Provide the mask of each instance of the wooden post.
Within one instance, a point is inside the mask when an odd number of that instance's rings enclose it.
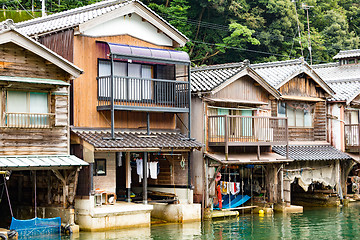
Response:
[[[144,152],[143,161],[143,203],[145,204],[149,203],[147,201],[147,180],[148,166],[147,168],[148,160],[148,153],[146,152]]]
[[[131,174],[130,157],[130,152],[127,152],[125,153],[126,155],[125,165],[126,169],[126,181],[127,197],[127,202],[131,202]]]
[[[286,130],[286,159],[289,159],[289,138],[288,125],[288,121],[287,117],[285,121],[287,123],[285,124]]]
[[[281,201],[283,204],[284,200],[284,178],[283,173],[284,175],[283,169],[283,165],[282,163],[280,173],[281,189]]]
[[[51,204],[51,191],[52,187],[51,180],[51,172],[49,171],[47,171],[47,203],[50,204]]]
[[[61,182],[63,186],[62,185],[63,189],[63,207],[66,208],[66,201],[67,193],[66,180],[58,170],[54,169],[52,169],[52,170],[55,175]]]
[[[224,117],[224,130],[225,146],[225,160],[228,160],[228,123],[227,119],[228,121],[228,117],[226,114]]]
[[[360,155],[360,123],[358,123],[358,143],[359,157]],[[351,130],[351,127],[350,128]]]

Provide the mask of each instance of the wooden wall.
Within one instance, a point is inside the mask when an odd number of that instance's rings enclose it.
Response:
[[[12,43],[8,43],[0,45],[0,75],[6,76],[29,77],[38,78],[68,80],[70,75],[55,65],[42,58],[35,54],[19,46]]]
[[[4,122],[4,113],[6,110],[6,92],[9,90],[44,91],[49,93],[49,109],[56,115],[52,120],[52,127],[44,129],[25,128],[0,128],[0,155],[18,155],[53,154],[69,154],[68,135],[68,87],[57,87],[53,85],[48,85],[25,83],[12,83],[0,81],[0,120]],[[68,80],[70,75],[55,65],[29,51],[22,48],[12,43],[8,43],[0,45],[0,75],[22,77],[45,78],[64,80]]]
[[[310,78],[306,76],[297,76],[279,88],[280,93],[283,95],[297,96],[308,97],[315,97],[322,98],[326,97],[325,92],[315,81]]]
[[[110,128],[110,111],[99,112],[96,108],[97,104],[97,81],[96,79],[98,71],[97,62],[98,58],[105,58],[104,52],[96,41],[102,41],[148,47],[169,48],[154,45],[144,41],[128,36],[118,36],[95,38],[77,35],[74,38],[74,64],[84,70],[84,74],[78,78],[74,80],[73,90],[74,88],[74,126],[79,127],[101,127]],[[142,128],[146,127],[146,114],[141,112],[121,111],[116,111],[115,118],[115,128]],[[174,129],[176,125],[175,115],[167,113],[151,113],[151,128],[156,129]]]
[[[229,99],[234,100],[238,100],[269,102],[269,93],[264,89],[255,81],[250,77],[249,76],[245,76],[241,78],[230,84],[218,92],[211,96],[211,98]]]
[[[73,49],[74,31],[73,29],[69,29],[57,33],[55,34],[46,35],[39,37],[39,42],[50,49],[57,53],[61,56],[68,60],[68,61],[73,62]]]
[[[51,101],[50,106],[51,112],[56,114],[52,122],[52,127],[40,129],[32,128],[8,128],[4,127],[0,128],[0,151],[0,155],[36,155],[41,154],[45,155],[58,154],[69,154],[68,133],[68,95],[56,95],[59,92],[53,90],[50,97]],[[5,102],[5,89],[2,89],[2,102]],[[1,112],[4,113],[4,104]],[[60,91],[63,94],[64,88]]]

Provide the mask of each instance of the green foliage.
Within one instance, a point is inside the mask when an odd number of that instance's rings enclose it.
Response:
[[[302,7],[303,2],[312,7],[309,10],[309,16],[312,52],[314,63],[326,62],[331,61],[333,56],[340,50],[358,48],[360,44],[360,0],[298,0],[294,2],[290,0],[141,0],[189,38],[189,42],[182,49],[190,54],[194,65],[212,64],[242,61],[247,58],[252,62],[277,61],[300,57],[303,51],[305,59],[309,60],[308,28],[306,12]],[[10,17],[19,22],[31,18],[23,9],[31,10],[33,1],[35,13],[30,13],[38,16],[41,9],[41,0],[0,0],[0,5],[5,9],[1,15],[4,19]],[[46,0],[46,8],[49,13],[59,12],[93,3],[100,0]],[[298,25],[298,20],[301,33],[299,38]]]

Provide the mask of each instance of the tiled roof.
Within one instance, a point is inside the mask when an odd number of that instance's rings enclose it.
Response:
[[[215,65],[203,67],[197,67],[191,69],[191,89],[193,92],[206,91],[210,91],[224,82],[245,68],[243,62],[239,63],[235,63]]]
[[[187,37],[180,32],[161,17],[149,8],[139,0],[105,0],[89,5],[50,15],[45,17],[37,18],[22,22],[16,24],[17,28],[24,34],[31,36],[38,34],[43,34],[45,33],[57,31],[74,27],[93,19],[125,6],[132,3],[137,3],[141,5],[158,18],[166,24],[176,32],[184,38],[187,39]]]
[[[27,35],[31,36],[36,34],[40,34],[73,27],[90,20],[105,14],[112,11],[116,9],[124,6],[135,1],[133,0],[109,0],[107,1],[103,1],[93,4],[82,7],[77,8],[62,12],[49,15],[45,17],[37,18],[22,22],[17,23],[16,25],[21,32]]]
[[[352,57],[359,57],[360,55],[360,49],[355,49],[351,50],[341,50],[338,54],[333,57],[333,59],[340,59]]]
[[[353,100],[360,92],[360,77],[359,79],[334,81],[328,82],[329,85],[335,92],[336,93],[333,98],[329,99],[329,101],[345,101],[349,102]]]
[[[341,67],[339,63],[329,63],[325,64],[320,64],[312,66],[318,75],[320,75],[323,80],[335,91],[335,95],[328,101],[346,101],[348,102],[352,100],[360,93],[360,64],[350,65],[342,65]]]
[[[174,132],[151,132],[150,135],[146,135],[146,132],[142,131],[116,131],[115,134],[116,140],[105,139],[110,137],[110,130],[92,130],[76,129],[72,129],[72,132],[79,136],[79,137],[95,147],[95,148],[158,148],[162,149],[181,148],[201,148],[202,144],[193,139],[189,139],[181,133],[173,131]]]
[[[348,65],[344,65],[340,66],[339,63],[326,63],[328,64],[323,64],[313,65],[312,67],[321,78],[326,81],[338,80],[342,80],[347,79],[347,80],[360,78],[360,64]]]
[[[278,85],[289,78],[291,76],[296,73],[300,72],[304,67],[304,61],[300,59],[296,59],[294,60],[281,61],[275,62],[271,62],[256,64],[251,64],[250,66],[263,78],[271,85],[275,88],[278,89]]]
[[[325,161],[326,160],[351,160],[352,158],[347,154],[337,149],[330,145],[307,145],[303,146],[289,146],[289,158],[296,161],[321,160]],[[286,156],[286,147],[284,146],[274,146],[273,149],[274,152],[283,156]]]

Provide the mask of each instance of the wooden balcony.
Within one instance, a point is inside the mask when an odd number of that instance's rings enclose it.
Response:
[[[15,128],[50,128],[51,126],[52,119],[54,115],[55,114],[47,113],[12,113],[8,112],[4,114],[4,118],[2,122],[2,127]]]
[[[360,124],[346,124],[344,125],[344,129],[345,135],[344,133],[345,139],[345,150],[349,152],[360,152],[360,144],[359,140],[360,132]]]
[[[230,146],[261,146],[284,145],[288,145],[288,127],[287,118],[275,117],[240,116],[230,115],[217,115],[213,116],[208,116],[208,146],[225,146],[226,148]]]
[[[149,112],[153,111],[160,112],[189,112],[189,82],[183,81],[156,79],[152,79],[128,77],[114,76],[114,81],[113,94],[111,90],[112,86],[110,75],[105,77],[98,77],[98,100],[97,109],[98,111],[105,110],[111,110],[111,96],[114,96],[114,110],[148,111]]]

